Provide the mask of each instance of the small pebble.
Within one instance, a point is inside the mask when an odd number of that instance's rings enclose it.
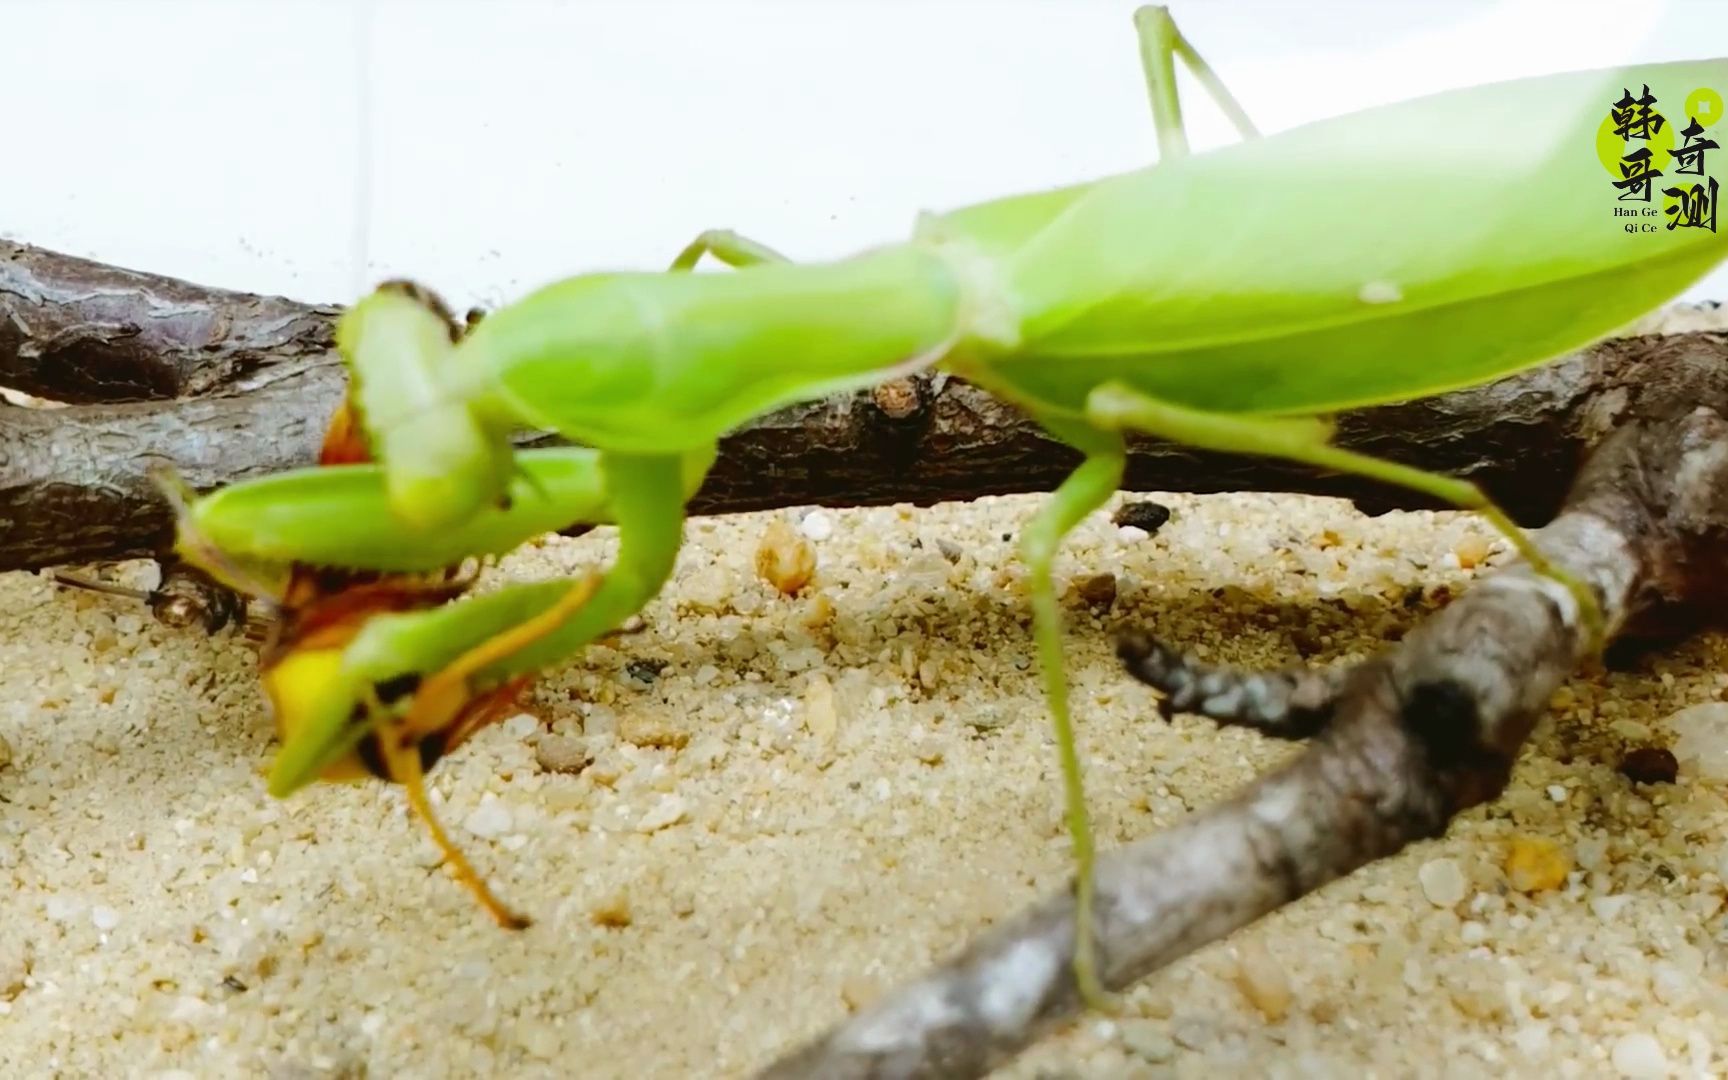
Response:
[[[1650,740],[1652,733],[1648,725],[1638,721],[1627,719],[1620,719],[1614,721],[1610,726],[1610,731],[1615,735],[1629,742],[1642,742]]]
[[[632,922],[632,915],[628,899],[621,891],[603,899],[591,912],[592,921],[597,925],[610,928],[622,928],[630,926]]]
[[[47,918],[57,922],[68,922],[83,909],[83,904],[77,897],[53,892],[45,899],[44,908]]]
[[[106,932],[115,929],[119,922],[119,915],[113,908],[102,905],[97,905],[91,909],[91,917],[93,925],[100,931]]]
[[[863,976],[853,975],[845,978],[840,984],[840,996],[849,1011],[855,1012],[861,1010],[879,997],[883,988],[876,980]]]
[[[494,797],[487,795],[475,810],[470,813],[464,821],[464,828],[473,835],[487,839],[497,837],[510,830],[512,821],[509,809]]]
[[[824,511],[816,510],[806,515],[800,523],[800,530],[804,536],[813,541],[820,542],[829,538],[833,535],[834,527],[832,519]]]
[[[1590,909],[1597,919],[1604,922],[1614,921],[1629,904],[1631,900],[1631,896],[1623,895],[1593,896],[1589,902]]]
[[[1552,802],[1559,803],[1563,803],[1567,800],[1568,794],[1566,789],[1562,785],[1555,784],[1547,787],[1546,791]]]
[[[1541,1025],[1532,1023],[1521,1026],[1513,1035],[1513,1042],[1524,1055],[1533,1060],[1539,1060],[1548,1052],[1551,1045],[1551,1038],[1547,1028]]]
[[[816,569],[816,556],[814,548],[807,538],[793,531],[783,518],[775,518],[765,530],[756,553],[755,564],[758,575],[783,595],[796,595],[809,583]]]
[[[1168,1061],[1174,1056],[1176,1048],[1173,1039],[1163,1031],[1163,1025],[1150,1020],[1138,1019],[1129,1019],[1118,1024],[1120,1036],[1127,1049],[1148,1063],[1157,1064]]]
[[[530,1055],[543,1060],[551,1060],[559,1056],[563,1045],[562,1036],[556,1027],[544,1020],[536,1019],[523,1019],[516,1024],[517,1042]]]
[[[1437,907],[1448,908],[1454,906],[1463,900],[1467,892],[1468,883],[1462,871],[1455,860],[1448,858],[1437,858],[1424,863],[1418,871],[1418,878],[1424,894],[1429,901]]]
[[[545,772],[573,774],[581,772],[593,759],[584,741],[567,735],[547,735],[539,739],[535,747],[536,764]]]
[[[1140,529],[1144,534],[1142,539],[1155,535],[1163,525],[1167,523],[1172,515],[1170,509],[1158,503],[1149,501],[1134,501],[1123,504],[1111,519],[1118,527]]]
[[[1235,980],[1244,997],[1269,1021],[1278,1022],[1287,1014],[1294,997],[1286,972],[1261,943],[1256,940],[1242,946],[1238,952]]]
[[[658,711],[646,712],[631,711],[620,715],[617,727],[617,735],[621,741],[644,747],[680,749],[689,742],[689,732],[675,724],[670,717]]]
[[[1461,539],[1454,549],[1460,568],[1467,570],[1472,569],[1486,561],[1492,549],[1488,540],[1479,535],[1471,534]]]
[[[1689,774],[1712,780],[1728,780],[1728,702],[1708,702],[1683,709],[1667,717],[1666,724],[1676,737],[1672,747],[1673,754],[1680,763],[1687,765]]]
[[[1678,762],[1674,754],[1666,748],[1656,747],[1643,747],[1628,752],[1620,764],[1620,772],[1636,784],[1670,784],[1675,782],[1678,774]]]
[[[686,801],[677,795],[668,794],[661,797],[658,803],[643,814],[636,824],[637,831],[645,833],[653,833],[677,824],[685,818],[688,809]]]
[[[1107,609],[1114,604],[1118,592],[1116,576],[1107,572],[1088,576],[1079,580],[1076,584],[1076,591],[1083,601],[1094,607]]]
[[[1559,888],[1572,868],[1571,858],[1562,848],[1547,839],[1535,837],[1518,837],[1510,843],[1504,867],[1509,885],[1521,893],[1531,893]]]
[[[1612,1065],[1619,1075],[1636,1080],[1653,1080],[1670,1076],[1670,1064],[1659,1042],[1649,1034],[1640,1032],[1624,1035],[1614,1042],[1611,1054]]]
[[[817,674],[807,685],[803,696],[804,726],[817,741],[824,744],[831,742],[836,737],[838,721],[833,688],[828,679]]]

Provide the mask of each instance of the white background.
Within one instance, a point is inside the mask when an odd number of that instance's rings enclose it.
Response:
[[[798,258],[831,256],[907,235],[915,213],[1104,174],[1152,161],[1156,151],[1127,0],[759,0],[467,3],[412,0],[0,0],[0,235],[216,285],[339,303],[397,272],[426,280],[460,304],[502,302],[550,279],[589,269],[659,268],[702,227],[734,226]],[[1561,70],[1728,54],[1728,1],[1594,2],[1189,0],[1172,5],[1179,24],[1265,130],[1450,87]],[[1227,125],[1186,79],[1184,102],[1197,147],[1229,139]],[[1728,269],[1688,295],[1728,299]],[[1488,142],[1517,154],[1517,135]]]

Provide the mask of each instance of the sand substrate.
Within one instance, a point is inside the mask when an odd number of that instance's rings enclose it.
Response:
[[[440,813],[503,896],[539,921],[523,934],[499,931],[443,873],[395,787],[323,785],[283,803],[268,798],[260,775],[273,749],[250,649],[238,635],[164,628],[126,599],[62,590],[35,574],[0,575],[0,882],[0,1074],[9,1077],[732,1077],[762,1065],[1062,882],[1070,869],[1055,758],[1036,680],[1013,536],[1038,500],[1002,497],[965,505],[737,517],[692,521],[675,582],[646,613],[646,630],[562,667],[532,693],[526,714],[487,731],[435,770]],[[1728,937],[1723,924],[1728,782],[1694,754],[1672,784],[1636,784],[1618,770],[1628,750],[1676,744],[1675,711],[1728,696],[1728,644],[1709,636],[1565,688],[1498,804],[1466,815],[1445,839],[1419,845],[1178,964],[1127,996],[1121,1018],[1082,1020],[1005,1071],[1010,1076],[1721,1076],[1728,1067]],[[1209,805],[1295,749],[1187,716],[1166,725],[1112,657],[1112,628],[1139,622],[1217,662],[1347,662],[1395,636],[1507,556],[1482,525],[1460,515],[1398,514],[1371,520],[1327,499],[1156,496],[1175,516],[1151,537],[1094,515],[1065,550],[1071,667],[1094,808],[1105,844],[1135,839]],[[816,578],[788,599],[756,576],[756,548],[776,515],[813,537]],[[616,537],[605,530],[518,553],[488,582],[562,574],[609,557]]]

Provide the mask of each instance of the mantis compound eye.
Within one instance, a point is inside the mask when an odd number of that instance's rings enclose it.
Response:
[[[452,309],[438,293],[429,287],[408,279],[391,279],[377,285],[376,291],[395,293],[409,298],[437,316],[446,326],[453,344],[460,340],[464,333],[479,321],[478,309],[471,310],[462,321],[458,321]]]

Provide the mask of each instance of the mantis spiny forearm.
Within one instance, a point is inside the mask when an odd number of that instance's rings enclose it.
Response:
[[[1077,864],[1076,978],[1090,1001],[1103,998],[1091,953],[1091,847],[1077,743],[1069,721],[1052,570],[1063,538],[1117,489],[1128,434],[1288,460],[1407,486],[1486,514],[1525,558],[1550,576],[1554,604],[1598,635],[1596,597],[1559,572],[1472,484],[1333,448],[1325,415],[1347,407],[1405,399],[1497,378],[1602,336],[1679,292],[1728,255],[1716,232],[1683,228],[1628,239],[1609,216],[1598,135],[1622,84],[1649,85],[1660,100],[1685,100],[1695,87],[1728,82],[1725,59],[1553,76],[1452,92],[1261,137],[1160,7],[1134,17],[1161,152],[1158,165],[1101,180],[922,217],[913,239],[826,264],[798,264],[736,233],[707,232],[677,256],[669,273],[593,273],[554,283],[490,315],[456,341],[424,300],[396,287],[372,293],[345,316],[339,341],[380,470],[377,495],[406,534],[431,538],[487,515],[520,512],[514,485],[525,468],[507,441],[515,428],[549,429],[595,450],[601,489],[562,505],[579,517],[603,503],[620,529],[620,556],[590,595],[559,582],[518,586],[441,609],[375,616],[348,645],[330,694],[348,707],[340,724],[303,726],[275,772],[279,795],[310,779],[371,714],[344,694],[413,677],[423,685],[493,639],[506,643],[439,691],[454,700],[569,656],[657,595],[677,555],[683,504],[725,433],[759,413],[922,367],[940,367],[1018,404],[1086,458],[1022,534],[1038,652],[1057,732]],[[1223,151],[1189,153],[1174,78],[1179,55],[1246,137]],[[1482,154],[1481,118],[1538,132],[1514,154]],[[729,274],[689,274],[704,253],[736,268]],[[411,726],[445,722],[431,707],[410,706]]]

